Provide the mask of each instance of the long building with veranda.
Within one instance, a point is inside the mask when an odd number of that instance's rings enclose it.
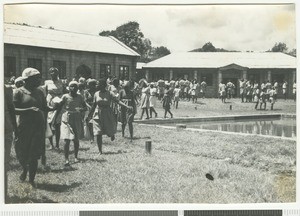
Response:
[[[277,81],[280,85],[286,80],[288,84],[288,97],[292,97],[293,84],[296,79],[296,58],[286,54],[278,52],[197,52],[184,52],[180,53],[173,53],[156,60],[148,63],[142,66],[142,71],[148,81],[155,81],[161,78],[167,80],[183,78],[191,80],[195,79],[199,82],[205,79],[207,83],[207,92],[206,96],[211,97],[218,97],[218,86],[221,81],[226,82],[230,81],[234,83],[237,88],[237,93],[239,93],[239,84],[238,80],[243,78],[251,81],[261,83],[268,80],[271,82]]]
[[[83,76],[87,78],[92,77],[98,79],[110,76],[115,76],[121,79],[127,79],[134,78],[136,74],[136,63],[140,55],[114,37],[105,37],[97,35],[92,35],[58,30],[51,28],[50,29],[25,25],[4,23],[4,77],[19,76],[26,67],[32,67],[38,69],[42,74],[43,79],[48,79],[49,75],[47,72],[50,67],[57,67],[60,71],[60,78],[69,80],[75,77]]]

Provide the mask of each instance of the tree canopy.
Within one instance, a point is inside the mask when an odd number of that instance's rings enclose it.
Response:
[[[192,52],[237,52],[235,51],[231,51],[221,48],[217,48],[210,42],[205,43],[202,47],[203,48],[199,48],[189,51]]]
[[[272,47],[271,52],[281,52],[285,53],[288,49],[285,43],[278,42],[280,43],[277,43]]]
[[[296,57],[296,49],[294,49],[296,48],[289,50],[286,44],[282,42],[278,42],[271,48],[272,49],[267,51],[270,52],[280,52]]]
[[[147,62],[148,62],[161,57],[165,55],[170,54],[170,52],[167,48],[162,46],[160,47],[152,47],[151,43],[151,39],[145,38],[143,33],[140,29],[139,23],[134,21],[130,21],[130,22],[124,24],[120,26],[119,26],[114,30],[109,31],[109,30],[102,31],[98,34],[101,36],[112,36],[116,38],[135,51],[141,55],[140,61]]]

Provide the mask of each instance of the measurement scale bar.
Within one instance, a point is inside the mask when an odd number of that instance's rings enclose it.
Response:
[[[277,209],[273,210],[191,210],[167,211],[163,210],[155,211],[151,210],[143,211],[137,210],[139,211],[5,211],[1,212],[0,216],[300,216],[300,209],[288,209],[282,210]]]

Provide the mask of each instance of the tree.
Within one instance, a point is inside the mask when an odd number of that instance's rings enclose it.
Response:
[[[238,52],[236,51],[231,51],[221,48],[217,48],[210,42],[205,43],[202,47],[203,48],[199,48],[189,51],[192,52]]]
[[[206,42],[208,43],[204,44],[202,48],[203,52],[216,52],[216,48],[214,46],[211,42]]]
[[[134,21],[131,21],[118,27],[114,30],[110,31],[103,31],[98,34],[101,36],[113,36],[115,37],[129,47],[140,54],[141,55],[141,59],[145,59],[151,49],[151,42],[149,39],[145,38],[139,27],[139,23],[138,23]]]
[[[153,47],[152,49],[150,58],[151,60],[152,61],[156,59],[160,58],[167,55],[171,53],[169,49],[167,47],[161,46],[159,47]]]
[[[271,50],[271,52],[281,52],[286,53],[288,49],[285,43],[283,43],[279,42],[275,44]]]
[[[134,21],[131,21],[118,27],[114,30],[110,31],[102,31],[98,34],[101,36],[112,36],[116,38],[135,51],[140,54],[140,61],[144,62],[148,62],[161,57],[165,55],[170,54],[170,52],[167,48],[162,46],[160,47],[153,47],[152,48],[150,39],[144,37],[144,35],[140,29],[139,25],[140,24]]]
[[[297,53],[296,49],[292,49],[291,51],[286,54],[296,57],[296,53]]]

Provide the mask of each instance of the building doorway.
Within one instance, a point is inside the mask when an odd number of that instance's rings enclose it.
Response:
[[[75,80],[76,79],[77,81],[80,77],[84,77],[86,79],[91,78],[91,69],[87,66],[83,64],[79,66],[78,66],[76,70]]]

